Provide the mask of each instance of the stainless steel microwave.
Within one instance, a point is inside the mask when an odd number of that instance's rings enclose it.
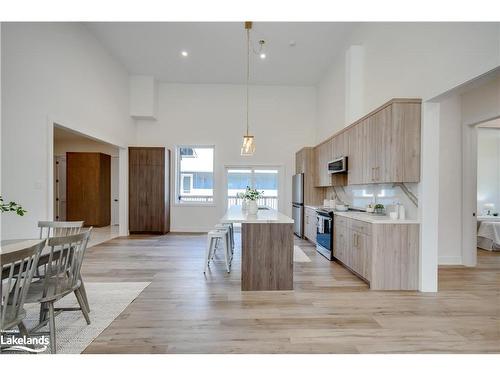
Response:
[[[343,173],[347,172],[347,156],[343,156],[345,157],[341,157],[329,162],[328,165],[328,173],[332,174],[339,173]]]

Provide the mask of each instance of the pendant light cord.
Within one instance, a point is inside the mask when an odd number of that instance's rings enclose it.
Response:
[[[246,29],[247,33],[247,66],[246,87],[246,134],[248,137],[249,133],[249,88],[250,66],[250,56],[249,58],[250,52],[250,32],[249,28]]]

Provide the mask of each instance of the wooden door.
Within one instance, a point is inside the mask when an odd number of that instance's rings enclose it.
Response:
[[[165,149],[157,147],[145,148],[140,148],[134,147],[129,149],[129,229],[131,233],[149,232],[160,233],[166,233],[169,229],[169,198],[168,194],[169,176],[168,171],[169,153],[165,154]]]
[[[66,158],[67,162],[66,167],[66,185],[67,207],[66,219],[69,221],[84,221],[84,226],[93,226],[100,227],[110,225],[111,207],[111,159],[110,155],[99,153],[75,152],[68,152]]]

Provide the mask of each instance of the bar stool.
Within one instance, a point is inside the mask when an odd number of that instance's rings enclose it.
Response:
[[[235,243],[234,238],[234,233],[233,224],[231,223],[224,223],[220,224],[216,224],[215,227],[217,229],[223,229],[227,228],[229,231],[229,241],[231,248],[231,254],[234,254]]]
[[[210,261],[213,257],[218,246],[221,241],[224,253],[226,268],[227,272],[230,273],[230,268],[229,241],[229,229],[225,228],[221,229],[209,230],[207,240],[207,248],[206,253],[204,273],[206,273],[209,266]]]

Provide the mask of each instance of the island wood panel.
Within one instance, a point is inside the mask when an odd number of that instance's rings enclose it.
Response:
[[[373,243],[371,263],[371,271],[370,288],[376,290],[418,290],[419,244],[419,224],[381,224],[379,225],[373,225]]]
[[[111,156],[103,153],[79,152],[68,152],[66,155],[67,164],[66,165],[66,192],[67,198],[66,217],[68,221],[84,221],[84,226],[91,226],[100,227],[110,225],[111,215]]]
[[[170,181],[169,166],[169,151],[164,148],[154,147],[131,147],[129,150],[129,231],[132,233],[167,233],[170,227],[169,192]]]
[[[289,223],[284,224],[274,223],[242,223],[242,249],[241,272],[241,289],[244,291],[258,291],[293,290],[293,224]]]

